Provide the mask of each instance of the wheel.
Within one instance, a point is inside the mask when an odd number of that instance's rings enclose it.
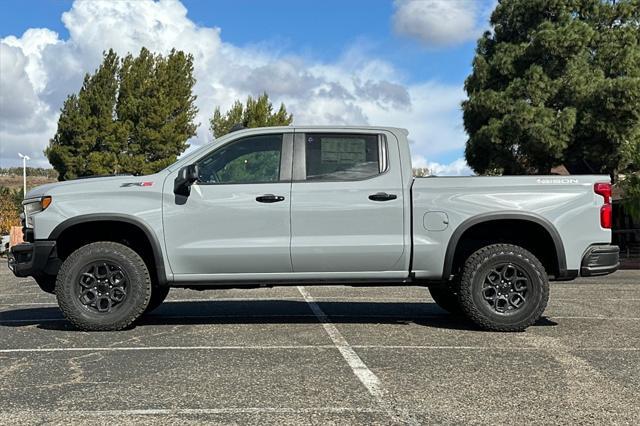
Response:
[[[456,315],[463,314],[459,303],[457,294],[452,288],[448,287],[429,287],[429,291],[431,296],[434,300],[438,306],[450,313]]]
[[[80,329],[89,331],[110,330],[120,330],[134,322],[145,311],[151,296],[151,281],[147,267],[141,257],[132,249],[122,244],[111,242],[95,242],[79,248],[66,259],[59,270],[56,283],[56,294],[58,303],[66,318]]]
[[[55,289],[56,277],[49,275],[38,275],[33,277],[41,290],[47,293],[51,294],[55,294]]]
[[[149,303],[147,307],[144,312],[145,314],[154,310],[160,305],[161,305],[166,298],[171,288],[167,286],[153,286]]]
[[[495,244],[483,248],[477,251],[468,258],[463,268],[459,291],[459,300],[462,311],[482,329],[496,331],[522,331],[537,321],[542,315],[547,305],[549,294],[549,283],[544,267],[532,253],[518,246],[507,244]]]

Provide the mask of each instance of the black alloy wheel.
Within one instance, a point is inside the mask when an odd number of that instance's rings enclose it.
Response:
[[[120,266],[110,261],[99,261],[90,263],[79,277],[77,289],[79,300],[86,308],[94,312],[103,313],[108,313],[120,306],[125,300],[127,296],[128,278],[126,274]]]

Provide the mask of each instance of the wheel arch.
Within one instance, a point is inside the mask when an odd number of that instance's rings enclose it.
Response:
[[[119,214],[88,214],[73,217],[66,220],[56,226],[51,232],[48,239],[58,241],[67,233],[86,225],[94,223],[108,223],[113,225],[124,224],[130,227],[133,227],[140,231],[145,238],[151,250],[153,265],[158,284],[161,285],[168,285],[168,279],[165,267],[161,245],[158,239],[150,226],[142,220],[134,216]]]
[[[460,224],[454,231],[447,246],[442,278],[445,281],[449,279],[454,271],[456,255],[459,254],[460,244],[466,234],[479,226],[509,222],[522,223],[539,227],[543,229],[548,237],[552,241],[555,254],[554,259],[557,270],[551,272],[556,275],[556,279],[566,277],[568,274],[566,263],[566,256],[562,239],[556,228],[550,221],[543,217],[534,213],[515,211],[517,212],[493,212],[480,214],[467,219]],[[488,239],[487,243],[492,243]]]

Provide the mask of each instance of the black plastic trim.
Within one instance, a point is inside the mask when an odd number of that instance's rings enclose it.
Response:
[[[45,274],[53,269],[52,267],[59,266],[59,260],[55,255],[54,249],[56,245],[55,241],[41,240],[32,243],[27,242],[16,245],[11,248],[8,258],[8,265],[16,277],[24,277]]]
[[[454,231],[449,241],[446,252],[442,279],[447,281],[452,273],[454,257],[460,239],[464,232],[472,227],[481,223],[489,222],[499,220],[519,220],[532,222],[543,227],[549,234],[554,242],[557,258],[559,273],[556,279],[560,280],[569,278],[571,274],[567,269],[566,262],[566,256],[562,240],[555,226],[549,221],[543,217],[532,213],[528,213],[517,211],[512,212],[494,212],[481,214],[470,218],[462,222]]]
[[[107,221],[124,222],[136,226],[141,229],[148,239],[152,248],[156,270],[157,277],[159,285],[167,285],[168,281],[165,269],[164,264],[161,246],[152,229],[143,221],[133,216],[109,213],[103,214],[89,214],[74,217],[66,220],[55,227],[49,236],[49,240],[55,240],[67,229],[78,224],[90,222]]]
[[[594,245],[589,247],[582,258],[580,274],[584,277],[600,276],[610,274],[618,270],[620,265],[619,258],[619,247],[612,245]]]

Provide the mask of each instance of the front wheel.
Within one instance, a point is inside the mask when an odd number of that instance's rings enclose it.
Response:
[[[463,268],[459,291],[460,306],[467,317],[483,329],[493,331],[522,331],[540,319],[547,305],[549,294],[549,283],[544,267],[533,254],[521,247],[509,244],[495,244],[484,247],[472,254],[467,260]]]
[[[66,318],[80,329],[90,331],[120,330],[134,322],[146,310],[151,294],[151,281],[147,267],[141,257],[133,250],[125,245],[113,242],[95,242],[79,248],[66,259],[59,270],[56,283],[56,294],[58,303]]]

